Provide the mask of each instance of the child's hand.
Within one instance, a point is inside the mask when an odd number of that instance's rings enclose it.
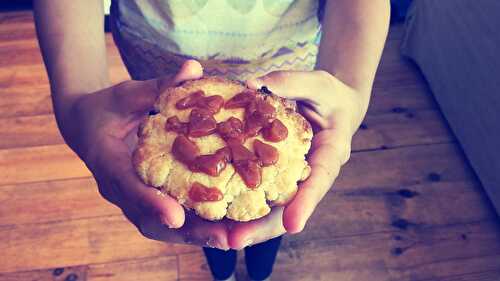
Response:
[[[299,184],[298,192],[292,201],[285,207],[275,208],[269,216],[249,223],[237,223],[232,227],[229,239],[229,243],[232,248],[241,248],[246,245],[261,242],[285,233],[297,233],[303,230],[304,226],[319,202],[331,187],[339,172],[341,166],[347,162],[350,156],[352,137],[363,119],[367,109],[368,101],[365,94],[355,90],[325,71],[300,72],[296,71],[278,71],[247,82],[248,86],[255,89],[265,86],[275,94],[298,101],[300,112],[312,123],[315,132],[312,142],[312,146],[308,156],[308,161],[312,169],[310,177],[305,181]],[[238,244],[242,241],[247,241],[246,243]]]
[[[206,246],[216,246],[227,249],[227,235],[226,226],[221,223],[211,223],[185,215],[183,208],[174,198],[160,194],[157,190],[142,183],[132,166],[131,155],[137,141],[137,129],[142,119],[152,107],[153,103],[163,88],[174,85],[184,80],[202,77],[202,68],[197,62],[187,61],[176,76],[144,81],[127,81],[97,92],[76,97],[74,101],[59,102],[56,107],[56,114],[59,126],[67,143],[83,160],[92,172],[97,181],[101,195],[112,203],[120,207],[129,220],[134,223],[145,236],[169,242],[191,243]]]

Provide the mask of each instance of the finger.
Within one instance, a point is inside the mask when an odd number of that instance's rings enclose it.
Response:
[[[223,222],[211,222],[203,220],[194,214],[188,213],[186,216],[186,222],[180,229],[172,230],[160,224],[155,220],[149,217],[143,217],[140,223],[140,230],[143,235],[148,238],[160,241],[182,244],[190,244],[199,246],[216,248],[225,250],[229,249],[227,241],[227,228]]]
[[[290,204],[286,206],[283,217],[283,223],[288,233],[297,233],[303,230],[307,221],[312,214],[316,206],[330,188],[339,172],[340,164],[337,160],[336,163],[330,163],[329,167],[324,166],[323,164],[315,165],[311,165],[311,174],[307,180],[299,185],[299,189],[296,195]],[[318,153],[324,153],[326,149],[318,149]]]
[[[318,204],[331,187],[339,172],[342,165],[347,162],[350,155],[350,134],[339,125],[338,130],[331,129],[322,131],[313,137],[312,145],[308,161],[311,168],[311,174],[308,179],[300,184],[298,191],[291,203],[286,206],[283,217],[283,223],[288,233],[296,233],[302,231],[307,221],[312,214]]]
[[[282,207],[275,207],[268,215],[260,219],[248,222],[238,222],[233,224],[228,237],[229,247],[233,249],[241,249],[247,246],[263,242],[286,233],[283,223],[282,217],[284,208]]]
[[[328,128],[329,124],[327,120],[314,110],[306,106],[304,106],[300,103],[298,103],[298,112],[302,115],[311,123],[313,130],[314,133],[318,132],[321,130]]]
[[[311,92],[315,92],[319,90],[323,91],[326,89],[333,88],[331,79],[326,79],[326,75],[319,71],[312,72],[308,71],[275,71],[261,77],[252,79],[247,81],[247,87],[254,89],[259,89],[264,86],[277,95],[298,101],[316,113],[316,117],[326,118],[333,104],[332,97],[331,95],[315,95],[313,100],[311,97]],[[324,123],[327,121],[322,121],[320,122]]]
[[[249,88],[257,90],[265,86],[272,92],[281,96],[292,98],[304,97],[298,93],[293,93],[291,83],[295,85],[294,80],[299,77],[304,76],[303,72],[297,71],[274,71],[260,77],[247,80],[246,84]],[[289,79],[293,76],[295,79]],[[301,85],[298,89],[302,88]]]
[[[315,85],[315,87],[323,90],[331,87],[331,80],[326,78],[321,71],[317,71],[313,72],[309,71],[274,71],[260,77],[251,79],[246,82],[246,83],[249,88],[255,89],[259,89],[264,86],[265,86],[272,92],[285,97],[306,100],[310,98],[311,90],[311,85]]]
[[[200,79],[203,75],[203,69],[201,65],[198,61],[190,59],[184,62],[179,71],[172,80],[168,76],[157,79],[157,83],[156,86],[159,92],[163,92],[166,88],[171,87],[188,80]]]
[[[181,67],[179,71],[176,75],[168,75],[156,79],[152,79],[144,81],[127,81],[117,85],[113,88],[114,102],[120,112],[124,114],[137,113],[143,113],[151,110],[154,103],[159,94],[165,90],[166,88],[174,86],[184,81],[201,78],[203,74],[203,69],[199,62],[192,60],[187,60]]]
[[[178,228],[182,226],[184,222],[184,211],[182,207],[176,200],[169,196],[163,194],[157,190],[142,183],[138,177],[132,165],[127,146],[119,139],[110,138],[105,140],[103,152],[99,157],[100,168],[106,171],[107,175],[116,186],[116,196],[120,202],[120,205],[130,204],[138,208],[143,216],[151,216],[155,218],[160,222],[172,228]]]

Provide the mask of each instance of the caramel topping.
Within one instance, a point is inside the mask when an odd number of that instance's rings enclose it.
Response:
[[[189,136],[194,137],[200,137],[204,136],[209,135],[215,132],[217,124],[216,121],[210,111],[203,109],[196,108],[191,111],[189,123]]]
[[[275,164],[278,160],[279,156],[279,152],[276,148],[257,139],[256,139],[253,144],[254,150],[262,166],[269,166]]]
[[[240,144],[232,144],[234,145],[230,145],[231,155],[233,161],[236,162],[246,160],[257,160],[256,156],[249,150],[244,146]]]
[[[208,187],[198,182],[194,182],[191,187],[188,194],[190,199],[195,202],[217,201],[219,201],[223,199],[223,195],[221,191],[215,187]]]
[[[268,101],[264,100],[258,100],[256,103],[256,111],[260,113],[262,119],[263,118],[265,120],[270,121],[274,120],[276,117],[276,111],[275,109]]]
[[[218,123],[217,126],[217,132],[226,142],[231,143],[238,143],[240,144],[244,142],[245,138],[245,136],[243,132],[243,122],[240,120],[234,117],[230,117],[229,119],[223,122]]]
[[[165,129],[168,131],[173,131],[179,134],[186,134],[188,129],[187,123],[181,122],[176,115],[168,118],[165,125]]]
[[[231,151],[229,147],[224,147],[216,151],[216,154],[218,154],[222,155],[227,163],[231,162],[232,160],[232,156]]]
[[[254,101],[254,100],[256,96],[254,92],[250,90],[247,90],[243,92],[238,94],[237,94],[230,99],[225,103],[224,108],[228,109],[237,108],[242,108],[247,106],[250,102]]]
[[[259,140],[252,142],[255,153],[246,148],[243,144],[247,137],[252,137],[262,133],[265,140],[275,142],[283,141],[289,135],[286,127],[280,120],[276,119],[277,112],[273,105],[264,99],[257,96],[255,91],[247,90],[236,95],[225,103],[222,97],[217,95],[206,97],[202,91],[198,91],[176,102],[176,109],[183,109],[195,107],[190,114],[188,123],[182,123],[176,116],[168,118],[164,128],[169,131],[174,131],[180,134],[186,134],[191,137],[200,137],[209,135],[216,132],[225,140],[227,146],[218,150],[214,154],[204,155],[199,155],[199,148],[184,135],[180,135],[175,139],[172,149],[172,153],[177,160],[187,165],[191,171],[204,173],[211,176],[219,176],[229,163],[233,163],[234,168],[249,188],[257,188],[261,183],[262,167],[273,165],[279,160],[279,153],[276,148]],[[209,188],[195,181],[189,192],[190,199],[197,202],[222,200],[223,194],[216,188]],[[225,121],[217,124],[213,115],[221,110],[223,103],[225,108],[245,108],[245,121],[243,122],[237,118],[231,117]]]
[[[286,127],[280,120],[276,119],[274,121],[262,130],[262,134],[265,140],[267,140],[273,142],[278,142],[283,140],[287,138],[288,135],[288,131]]]
[[[224,99],[220,95],[216,95],[205,97],[205,93],[201,90],[193,93],[186,97],[179,100],[176,104],[176,108],[181,110],[189,108],[194,107],[202,108],[208,110],[213,114],[218,113],[222,107],[224,103]]]
[[[248,137],[256,136],[260,131],[264,127],[274,120],[276,116],[276,112],[274,107],[268,102],[264,100],[256,100],[249,104],[246,109],[245,135]]]
[[[245,183],[249,188],[254,188],[258,187],[261,183],[261,167],[259,166],[257,161],[253,160],[244,160],[238,161],[233,163],[236,171],[241,177]]]
[[[176,137],[172,146],[172,153],[176,160],[177,160],[189,166],[199,153],[199,150],[197,146],[186,137],[184,135],[180,135]]]
[[[210,96],[203,99],[198,100],[197,106],[200,108],[204,108],[210,111],[214,114],[218,113],[222,107],[224,103],[224,100],[222,96],[216,95],[212,95],[214,96]]]
[[[220,174],[225,168],[227,164],[226,158],[223,154],[219,154],[215,154],[205,155],[198,156],[192,163],[189,167],[191,171],[196,172],[202,172],[211,176],[219,176]]]
[[[196,106],[197,105],[199,100],[204,98],[204,94],[205,95],[203,91],[199,90],[200,91],[197,91],[184,98],[180,99],[176,104],[176,108],[181,110]]]
[[[219,176],[222,171],[224,170],[228,163],[231,159],[231,154],[229,148],[225,147],[216,151],[216,153],[208,155],[203,155],[196,157],[189,167],[191,171],[196,172],[202,172],[211,176]]]

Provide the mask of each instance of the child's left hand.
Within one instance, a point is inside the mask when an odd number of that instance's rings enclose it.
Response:
[[[359,126],[366,113],[368,102],[368,93],[357,90],[345,84],[334,76],[324,71],[311,71],[307,72],[291,71],[277,71],[256,79],[247,81],[248,86],[255,89],[265,86],[275,94],[297,101],[300,111],[312,124],[315,132],[308,157],[308,161],[312,169],[310,177],[305,181],[299,184],[298,192],[292,201],[284,207],[274,208],[271,214],[261,219],[246,223],[235,223],[231,229],[229,236],[229,244],[231,248],[242,248],[248,245],[259,243],[286,233],[297,233],[302,231],[307,221],[314,211],[317,205],[331,187],[339,173],[341,166],[347,162],[350,156],[352,136]]]

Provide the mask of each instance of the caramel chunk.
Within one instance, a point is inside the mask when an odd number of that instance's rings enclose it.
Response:
[[[247,137],[252,137],[257,135],[263,127],[267,126],[271,122],[276,118],[276,110],[268,101],[258,99],[247,105],[246,112],[245,133]]]
[[[273,142],[278,142],[283,140],[287,138],[288,134],[288,130],[284,124],[280,121],[280,120],[276,119],[274,121],[262,130],[262,134],[265,140]]]
[[[224,103],[224,100],[222,96],[217,95],[213,95],[213,96],[206,97],[198,100],[197,107],[206,109],[210,111],[214,114],[218,113],[222,107]]]
[[[233,163],[236,171],[241,177],[245,183],[249,188],[254,188],[258,187],[261,183],[261,167],[259,166],[257,161],[253,160],[244,160],[238,161]]]
[[[225,103],[224,108],[228,109],[237,108],[243,108],[247,106],[250,102],[254,101],[254,100],[256,96],[254,92],[249,90],[246,90],[234,96]]]
[[[230,145],[231,155],[233,161],[236,162],[244,160],[257,160],[257,159],[253,152],[249,150],[244,146],[240,144],[232,144],[234,145]]]
[[[237,118],[231,116],[228,120],[221,122],[217,124],[217,132],[226,142],[231,143],[236,143],[242,144],[245,140],[245,135],[243,131],[243,122]]]
[[[181,110],[196,106],[198,104],[199,100],[203,99],[205,94],[204,93],[204,92],[200,90],[193,93],[186,97],[181,99],[175,104],[176,108]]]
[[[216,153],[207,155],[203,155],[196,157],[190,166],[190,170],[194,172],[202,172],[207,174],[211,176],[219,176],[221,172],[225,169],[227,165],[231,160],[231,154],[229,148],[225,147],[216,151]]]
[[[168,118],[165,124],[165,129],[168,131],[173,131],[179,134],[186,134],[188,130],[188,128],[187,123],[181,122],[176,115]]]
[[[200,137],[210,135],[216,131],[217,124],[211,112],[205,109],[200,109],[196,108],[191,111],[190,115],[189,124],[189,136],[194,137]]]
[[[278,161],[279,157],[279,153],[277,149],[274,147],[261,141],[256,139],[253,144],[254,150],[262,166],[269,166],[274,164]]]
[[[197,146],[186,137],[183,135],[178,135],[174,141],[172,147],[172,153],[175,159],[189,166],[192,162],[199,154],[199,150]]]
[[[195,202],[217,201],[219,201],[223,199],[223,195],[221,191],[215,187],[208,187],[198,182],[194,182],[191,187],[188,194],[190,199]]]

